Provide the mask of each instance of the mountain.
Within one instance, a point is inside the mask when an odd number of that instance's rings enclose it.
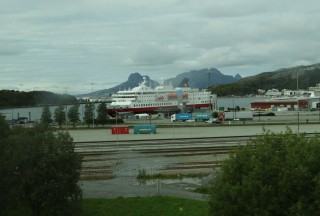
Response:
[[[152,87],[158,86],[159,84],[157,81],[151,80],[149,76],[143,76],[138,73],[134,73],[130,74],[127,81],[122,83],[121,84],[111,88],[102,90],[96,91],[95,92],[86,94],[78,95],[78,97],[95,97],[97,98],[101,96],[104,97],[108,95],[110,95],[119,91],[120,90],[126,90],[131,89],[137,86],[142,82],[143,82],[144,78],[146,79],[148,85]]]
[[[242,77],[238,74],[234,77],[229,75],[225,75],[223,74],[218,70],[214,68],[210,68],[212,69],[193,70],[189,72],[186,72],[179,74],[174,78],[171,78],[164,81],[170,84],[171,82],[173,86],[180,87],[185,86],[189,86],[202,89],[203,88],[208,88],[208,86],[215,86],[223,84],[232,83],[233,83],[241,79]]]
[[[307,66],[300,66],[289,68],[280,69],[272,72],[264,72],[257,75],[244,78],[234,83],[222,85],[210,88],[212,92],[220,96],[238,95],[240,96],[252,94],[257,94],[257,90],[260,89],[266,90],[273,89],[283,90],[284,89],[307,89],[311,86],[315,86],[316,84],[320,83],[320,64],[314,64]]]
[[[209,69],[195,70],[188,72],[182,73],[178,75],[174,78],[168,79],[163,82],[167,83],[171,83],[174,87],[185,86],[190,86],[194,88],[206,88],[209,86],[215,86],[220,84],[231,83],[236,82],[242,78],[238,73],[235,77],[228,75],[223,75],[221,72],[214,68]],[[149,76],[143,76],[138,73],[130,74],[128,80],[125,82],[112,88],[96,91],[92,93],[77,95],[77,97],[96,97],[94,98],[104,97],[104,99],[106,95],[110,95],[120,90],[124,90],[138,86],[143,80],[143,77],[145,77],[149,84],[153,87],[159,85],[159,83],[153,80],[151,80]]]

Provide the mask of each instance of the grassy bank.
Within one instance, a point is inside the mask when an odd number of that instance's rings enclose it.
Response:
[[[128,215],[133,216],[137,215],[142,216],[147,216],[151,215],[156,216],[160,216],[164,215],[169,216],[174,216],[191,215],[189,216],[208,215],[208,203],[205,201],[201,201],[172,197],[168,197],[156,196],[154,197],[141,197],[127,198],[105,199],[84,199],[83,212],[82,216],[87,216],[91,215],[100,216],[108,216],[106,215],[119,216]]]

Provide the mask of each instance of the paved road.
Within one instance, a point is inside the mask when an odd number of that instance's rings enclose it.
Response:
[[[207,127],[179,127],[157,128],[157,134],[133,134],[133,129],[128,130],[130,134],[118,135],[111,135],[111,129],[89,129],[69,130],[70,135],[72,136],[75,142],[102,141],[140,140],[157,139],[172,139],[185,138],[208,137],[216,137],[239,136],[250,136],[260,134],[262,133],[264,128],[271,131],[276,132],[285,131],[288,126],[292,131],[296,132],[299,130],[300,133],[311,133],[320,132],[320,124],[301,124],[299,125],[288,125],[290,126],[282,125],[254,125],[232,126],[227,126],[211,125]]]

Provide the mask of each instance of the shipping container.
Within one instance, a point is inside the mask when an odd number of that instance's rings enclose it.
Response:
[[[193,116],[195,121],[206,121],[212,118],[212,116],[211,112],[200,112],[198,113],[194,113],[194,114]]]
[[[147,134],[151,133],[156,134],[156,126],[154,125],[135,125],[134,128],[134,134]]]
[[[112,134],[129,134],[129,127],[127,126],[119,126],[115,127],[112,127]]]

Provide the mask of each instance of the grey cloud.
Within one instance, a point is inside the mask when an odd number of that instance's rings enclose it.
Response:
[[[308,0],[308,2],[286,0],[274,2],[260,0],[256,1],[248,0],[241,1],[235,0],[218,1],[200,0],[167,0],[151,2],[147,0],[125,1],[105,0],[64,0],[50,1],[31,0],[26,3],[18,0],[0,1],[0,25],[2,26],[0,40],[0,68],[1,78],[24,84],[24,88],[35,86],[35,79],[29,74],[50,79],[50,83],[43,82],[42,88],[65,85],[76,86],[75,90],[84,83],[91,82],[99,83],[103,80],[106,86],[109,79],[113,83],[119,83],[125,80],[131,72],[139,72],[160,78],[195,69],[216,67],[223,73],[232,75],[239,73],[244,76],[281,67],[294,66],[299,64],[316,63],[320,61],[318,37],[320,37],[319,13],[318,12],[319,4],[317,0]]]
[[[172,64],[178,57],[179,59],[179,53],[175,50],[165,45],[154,43],[146,43],[148,44],[143,44],[139,46],[133,54],[127,59],[125,63],[138,66],[162,65],[167,64]]]
[[[12,55],[18,55],[23,53],[27,50],[22,46],[16,45],[14,45],[8,42],[4,41],[0,42],[0,56],[3,55],[1,56]]]

